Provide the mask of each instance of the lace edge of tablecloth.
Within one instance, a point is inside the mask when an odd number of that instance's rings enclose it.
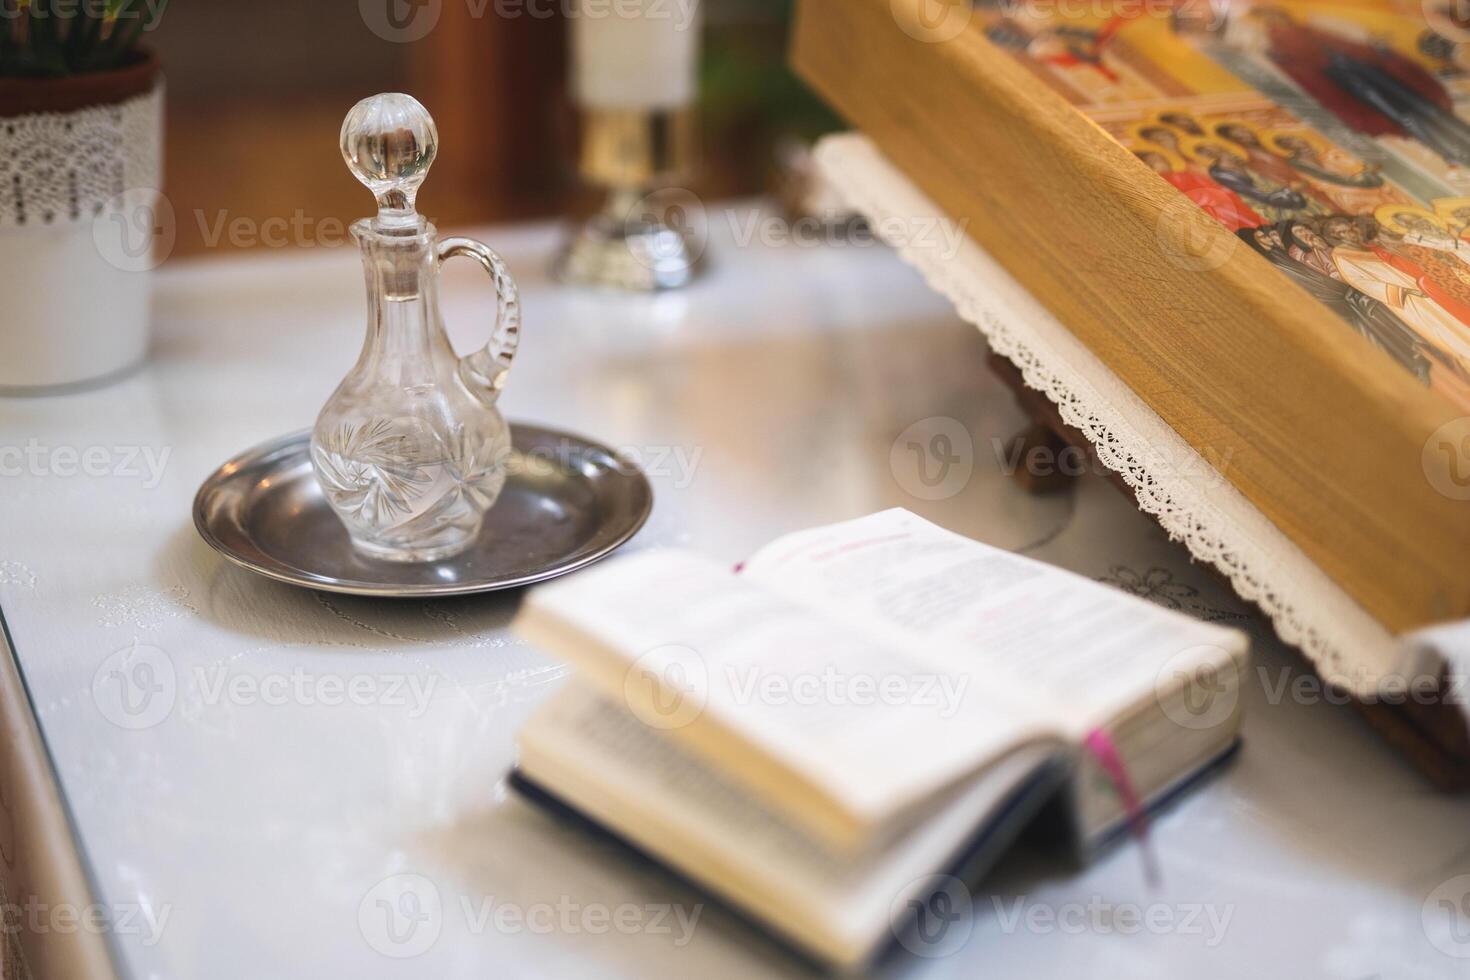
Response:
[[[1387,678],[1418,674],[1423,649],[1398,643],[1385,628],[1334,582],[1010,276],[993,258],[966,236],[958,251],[948,255],[928,241],[902,232],[945,215],[862,135],[846,134],[825,138],[816,150],[819,165],[850,206],[867,217],[876,233],[956,307],[960,316],[980,329],[993,350],[1018,366],[1028,387],[1044,393],[1057,407],[1063,420],[1086,435],[1103,465],[1118,473],[1136,495],[1140,508],[1155,518],[1171,538],[1184,544],[1195,559],[1209,563],[1226,576],[1239,596],[1261,607],[1282,641],[1303,651],[1323,677],[1363,698],[1380,694]],[[1177,465],[1192,458],[1195,468]]]

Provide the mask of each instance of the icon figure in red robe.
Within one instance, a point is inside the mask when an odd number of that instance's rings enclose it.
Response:
[[[1414,139],[1438,153],[1448,163],[1470,166],[1470,126],[1455,114],[1449,93],[1431,73],[1409,58],[1385,46],[1370,45],[1299,23],[1281,8],[1265,7],[1253,12],[1266,23],[1269,42],[1267,56],[1285,75],[1353,130],[1371,137],[1388,135]]]
[[[1236,193],[1222,186],[1205,174],[1183,169],[1174,169],[1163,154],[1144,148],[1134,150],[1136,156],[1208,214],[1234,233],[1243,228],[1253,228],[1264,223],[1264,219],[1256,212]]]

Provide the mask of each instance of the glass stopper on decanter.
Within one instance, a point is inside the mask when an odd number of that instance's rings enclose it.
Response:
[[[384,93],[363,100],[355,105],[345,118],[340,137],[341,152],[350,170],[376,197],[379,211],[373,223],[376,229],[390,232],[421,229],[425,223],[416,210],[416,195],[427,175],[437,153],[438,133],[431,115],[415,98],[401,93]]]

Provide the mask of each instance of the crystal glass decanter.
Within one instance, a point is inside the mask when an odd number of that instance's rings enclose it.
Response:
[[[346,117],[341,133],[342,154],[353,174],[377,196],[378,214],[351,227],[365,266],[368,303],[367,335],[360,357],[323,408],[312,433],[311,458],[320,486],[360,552],[377,559],[423,563],[453,556],[477,540],[485,516],[503,489],[510,450],[510,432],[496,404],[517,348],[520,316],[517,288],[500,258],[483,244],[464,238],[438,239],[435,228],[416,212],[415,199],[435,157],[438,136],[433,120],[421,104],[404,94],[381,94],[357,104]],[[488,347],[460,359],[450,347],[438,306],[438,274],[443,261],[461,255],[476,259],[493,278],[498,299],[497,318]]]

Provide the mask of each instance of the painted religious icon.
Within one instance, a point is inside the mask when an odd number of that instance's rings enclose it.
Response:
[[[1183,0],[1155,5],[1112,0],[1079,9],[1044,0],[993,0],[982,6],[990,39],[1011,52],[1037,79],[1089,114],[1149,168],[1241,239],[1399,366],[1470,411],[1470,25],[1434,15],[1434,6],[1413,0]]]
[[[1262,6],[1249,12],[1264,23],[1266,34],[1265,53],[1272,63],[1315,101],[1353,131],[1368,136],[1390,135],[1420,142],[1449,163],[1470,166],[1470,126],[1456,114],[1453,100],[1444,85],[1421,63],[1390,45],[1355,39],[1336,30],[1316,26],[1278,6]]]

